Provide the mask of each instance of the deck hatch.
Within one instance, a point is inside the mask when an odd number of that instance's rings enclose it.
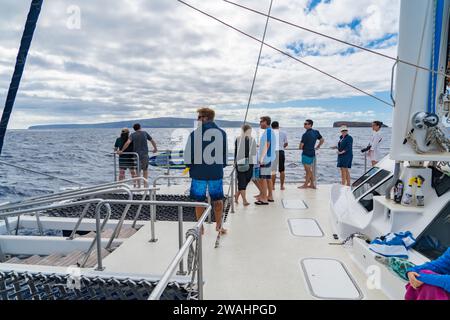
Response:
[[[323,237],[324,234],[318,223],[315,219],[307,218],[300,218],[296,219],[288,219],[289,228],[292,235],[298,237]]]
[[[305,210],[309,208],[304,200],[294,199],[282,199],[282,203],[284,208],[286,209],[290,209]]]
[[[337,260],[333,259],[305,258],[301,262],[301,266],[310,291],[313,296],[320,299],[345,300],[360,300],[363,298],[363,294],[350,274],[343,263]]]

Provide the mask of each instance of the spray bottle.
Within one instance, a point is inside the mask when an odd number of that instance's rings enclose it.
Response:
[[[407,206],[411,205],[413,201],[413,185],[416,183],[417,177],[413,177],[409,179],[408,184],[408,185],[405,190],[404,194],[402,198],[401,204]]]
[[[403,181],[399,179],[396,183],[394,189],[394,197],[392,197],[395,203],[400,204],[403,196],[404,190],[404,185]]]
[[[416,181],[417,181],[416,200],[416,205],[419,207],[423,207],[424,205],[424,194],[421,188],[425,180],[422,176],[418,176]]]

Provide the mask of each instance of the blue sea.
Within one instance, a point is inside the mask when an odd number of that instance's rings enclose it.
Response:
[[[116,129],[60,129],[56,130],[8,130],[3,153],[0,157],[1,161],[84,184],[96,184],[110,182],[114,180],[113,149],[114,143],[121,131]],[[54,192],[73,185],[67,182],[50,178],[0,164],[0,202],[20,200],[29,197]],[[318,151],[318,184],[340,182],[339,173],[336,167],[336,151],[329,149],[337,144],[339,134],[337,128],[317,128],[322,134],[326,140],[323,150]],[[160,151],[182,149],[183,143],[183,137],[190,131],[186,129],[147,129],[157,143]],[[354,139],[354,165],[351,172],[353,180],[357,178],[364,172],[364,156],[359,150],[367,145],[371,135],[371,128],[351,128],[350,133]],[[287,181],[296,182],[303,180],[304,171],[299,163],[300,153],[296,150],[286,152],[286,169]],[[298,148],[304,128],[286,128],[289,142],[289,148]],[[387,154],[390,144],[391,128],[384,128],[383,152]],[[165,173],[167,169],[150,167],[150,179],[154,178]],[[230,147],[240,129],[226,129],[228,134]],[[180,171],[174,171],[170,174],[180,174]]]

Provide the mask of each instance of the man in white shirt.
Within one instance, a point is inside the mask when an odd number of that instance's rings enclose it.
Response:
[[[279,128],[279,123],[275,120],[272,124],[272,128],[275,135],[276,140],[276,144],[275,148],[276,152],[276,159],[273,164],[272,169],[272,180],[273,190],[275,190],[276,175],[277,169],[280,174],[280,186],[281,190],[285,190],[285,148],[287,148],[288,144],[287,134]]]
[[[382,133],[381,132],[381,128],[383,125],[383,123],[379,121],[374,121],[372,124],[373,133],[369,144],[370,148],[368,152],[368,157],[371,162],[372,166],[374,166],[380,161],[382,156],[380,148],[381,143],[383,139]]]

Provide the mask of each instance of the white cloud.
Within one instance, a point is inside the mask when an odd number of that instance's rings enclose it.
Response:
[[[10,127],[19,128],[38,123],[102,121],[126,118],[174,115],[190,116],[198,105],[211,105],[220,110],[226,106],[242,106],[246,104],[259,48],[259,44],[174,1],[160,0],[145,1],[61,0],[45,2],[23,79],[16,110]],[[399,0],[334,0],[329,3],[322,3],[309,13],[305,12],[307,0],[276,0],[274,4],[273,15],[364,46],[398,30]],[[379,57],[363,52],[345,56],[339,54],[348,47],[271,20],[266,41],[286,51],[287,44],[298,42],[320,50],[320,56],[306,56],[304,60],[372,93],[388,90],[392,63]],[[315,98],[347,97],[360,94],[268,48],[264,48],[263,59],[255,89],[254,104],[274,103]],[[5,97],[13,68],[18,44],[28,8],[22,1],[3,0],[0,6],[0,91]],[[188,2],[260,38],[264,27],[265,18],[243,10],[219,0],[189,0]],[[71,5],[78,5],[81,10],[81,30],[71,30],[66,27],[67,9]],[[64,100],[90,105],[79,109],[88,112],[96,102],[101,110],[95,113],[97,118],[75,112],[72,108],[65,111],[63,102],[59,110],[57,104]],[[269,1],[243,0],[238,3],[266,12]],[[223,112],[224,117],[238,119],[243,117],[243,108],[237,108],[231,113]],[[356,19],[361,20],[358,31],[337,26],[351,22]],[[318,114],[319,121],[329,121],[334,113],[324,110]],[[379,51],[395,57],[396,49],[391,40],[388,47]],[[39,108],[31,109],[22,103],[34,100],[39,102]],[[292,108],[288,111],[297,116],[302,115],[308,110]],[[358,114],[348,115],[357,118]]]

